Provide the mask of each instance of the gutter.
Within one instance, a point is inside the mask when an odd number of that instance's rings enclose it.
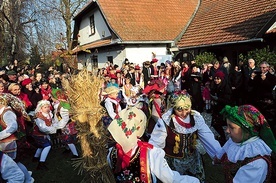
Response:
[[[121,44],[170,44],[175,42],[173,41],[119,41],[116,43]]]
[[[254,42],[263,42],[263,38],[253,38],[255,39],[251,39],[242,41],[238,41],[228,42],[213,44],[206,45],[202,45],[187,47],[179,47],[179,50],[185,50],[189,49],[202,48],[208,47],[219,46],[233,44],[247,43]]]

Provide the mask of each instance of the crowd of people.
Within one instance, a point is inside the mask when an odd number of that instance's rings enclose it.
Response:
[[[72,158],[79,158],[79,153],[75,145],[77,141],[76,135],[75,122],[71,121],[69,112],[70,108],[69,101],[65,92],[62,88],[62,80],[68,79],[70,72],[60,72],[52,66],[45,71],[38,65],[35,67],[25,66],[20,68],[16,59],[12,64],[1,68],[0,81],[0,113],[1,117],[0,122],[1,129],[0,134],[0,144],[1,156],[1,178],[6,182],[31,183],[35,181],[32,176],[32,172],[27,170],[26,166],[21,163],[22,158],[26,157],[26,153],[32,152],[31,149],[35,150],[32,161],[38,163],[36,170],[49,170],[45,162],[52,146],[51,138],[56,134],[62,143],[72,154]],[[15,163],[6,166],[12,159]]]
[[[107,145],[109,149],[108,160],[115,176],[116,182],[132,181],[137,182],[159,181],[166,182],[205,182],[204,166],[201,155],[207,153],[216,164],[224,164],[226,180],[230,182],[263,182],[270,179],[273,170],[271,157],[276,151],[276,126],[275,95],[276,77],[272,66],[265,62],[261,62],[258,68],[253,59],[249,59],[247,63],[239,63],[233,66],[225,56],[221,61],[215,60],[211,63],[199,65],[194,61],[189,62],[167,61],[158,65],[158,59],[154,58],[150,61],[146,61],[141,65],[132,63],[126,58],[121,67],[106,61],[105,67],[98,70],[97,76],[104,80],[103,85],[99,90],[99,102],[105,110],[102,119],[102,124],[110,132],[111,138]],[[50,66],[46,71],[42,71],[39,65],[34,68],[27,66],[19,69],[17,60],[8,67],[1,68],[0,75],[0,113],[1,117],[0,146],[1,150],[5,155],[3,160],[9,157],[14,160],[13,168],[18,175],[18,182],[34,182],[30,172],[20,161],[21,149],[25,146],[33,146],[37,149],[33,156],[33,161],[38,161],[37,170],[47,170],[46,160],[52,145],[51,138],[52,134],[60,134],[61,140],[71,152],[74,158],[79,157],[79,153],[75,145],[77,141],[77,132],[74,121],[70,119],[70,101],[62,85],[62,80],[70,80],[70,71],[62,72]],[[201,112],[211,113],[212,118],[211,125],[219,135],[215,136],[202,117]],[[1,170],[2,178],[7,180],[13,177]],[[229,137],[226,137],[225,128]],[[231,174],[233,168],[235,173]]]
[[[98,75],[103,78],[105,82],[101,89],[100,96],[102,105],[106,110],[103,120],[104,125],[108,128],[114,138],[114,125],[122,125],[123,132],[131,127],[120,124],[117,119],[125,118],[124,113],[129,113],[136,108],[142,110],[147,118],[145,132],[140,139],[147,142],[157,148],[163,149],[165,153],[165,162],[172,170],[184,175],[194,176],[203,183],[205,179],[204,167],[200,154],[206,152],[214,161],[223,163],[226,167],[226,180],[230,182],[264,182],[272,172],[271,160],[267,161],[265,157],[275,153],[275,140],[274,136],[276,132],[275,123],[275,94],[276,78],[273,68],[267,62],[263,62],[257,67],[253,59],[249,59],[247,64],[240,63],[232,66],[226,56],[222,61],[215,60],[211,63],[207,63],[202,66],[197,65],[195,61],[189,63],[174,61],[167,61],[157,66],[158,61],[155,57],[150,61],[144,62],[142,66],[131,63],[126,59],[121,68],[108,62],[104,68],[98,70]],[[132,148],[124,149],[127,145],[118,138],[114,140],[122,147],[125,154],[132,158],[136,155],[133,151],[138,145],[132,144]],[[201,114],[203,112],[211,113],[212,119],[211,125],[220,136],[215,137],[211,130],[206,124]],[[117,175],[117,181],[122,180],[128,176],[124,174],[125,169],[133,171],[133,167],[124,165]],[[254,172],[260,167],[256,167],[257,161],[263,162],[262,171],[251,176],[247,175],[250,171]],[[234,174],[230,173],[232,167],[226,166],[228,161],[234,164],[240,163],[240,169],[236,169]],[[131,114],[131,118],[127,118],[121,122],[127,124],[136,117]],[[233,157],[235,152],[240,152],[239,156]],[[241,111],[237,110],[235,106],[240,106]],[[230,138],[226,138],[225,131]],[[263,140],[267,144],[263,147]],[[271,143],[266,142],[271,138]],[[132,128],[130,134],[134,133]]]

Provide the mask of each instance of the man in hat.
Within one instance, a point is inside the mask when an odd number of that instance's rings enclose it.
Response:
[[[11,83],[17,83],[17,75],[16,71],[12,70],[8,70],[10,71],[7,71],[8,78],[9,78],[8,82]]]
[[[185,175],[181,175],[176,171],[172,171],[169,167],[166,160],[164,158],[165,152],[160,148],[154,147],[154,146],[146,142],[141,141],[139,138],[144,134],[146,127],[147,119],[145,115],[142,110],[140,110],[135,107],[130,107],[132,108],[127,108],[121,111],[118,115],[111,123],[108,128],[109,131],[116,142],[115,146],[109,149],[108,160],[109,163],[115,176],[116,182],[125,182],[126,179],[130,182],[142,182],[149,183],[151,182],[156,183],[158,178],[161,182],[171,183],[175,182],[182,183],[186,182],[193,183],[200,182],[197,178]]]
[[[129,69],[128,73],[126,74],[126,78],[130,78],[130,82],[132,85],[133,86],[137,85],[136,84],[135,77],[135,71],[134,66],[130,66]]]
[[[150,66],[150,64],[151,66],[150,61],[145,61],[143,64],[142,74],[143,74],[144,83],[144,87],[145,87],[149,84],[151,73]]]
[[[141,77],[140,66],[138,65],[136,65],[134,69],[135,69],[134,76],[135,74],[135,85],[139,85],[140,83]]]
[[[159,70],[157,66],[158,60],[159,59],[153,58],[151,62],[151,67],[150,65],[151,73],[151,79],[157,79],[159,77],[158,72],[159,74]]]

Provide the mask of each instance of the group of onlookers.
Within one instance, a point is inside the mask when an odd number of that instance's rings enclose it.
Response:
[[[108,129],[115,141],[116,147],[113,142],[107,145],[112,149],[109,159],[115,174],[116,181],[140,179],[132,162],[142,161],[142,157],[137,154],[144,147],[150,148],[149,159],[156,157],[155,162],[150,161],[150,172],[161,181],[170,180],[197,182],[191,177],[183,177],[178,175],[188,175],[196,177],[201,181],[205,180],[204,166],[200,155],[206,153],[217,163],[221,163],[225,166],[226,182],[262,182],[269,179],[272,171],[271,155],[275,161],[276,142],[274,137],[276,128],[273,122],[275,118],[275,98],[273,98],[273,90],[276,84],[276,77],[268,63],[260,62],[260,69],[254,66],[254,59],[249,59],[247,64],[238,63],[234,68],[225,56],[222,61],[215,60],[211,63],[207,63],[202,66],[197,65],[194,61],[190,63],[181,63],[177,61],[167,61],[159,65],[157,58],[144,62],[142,66],[135,65],[126,60],[120,68],[109,63],[97,73],[106,80],[100,91],[101,105],[107,110],[102,119],[104,126]],[[212,114],[211,126],[218,132],[219,136],[215,138],[213,133],[207,125],[201,113],[205,111]],[[171,168],[165,170],[171,174],[160,174],[156,169],[167,166]],[[121,164],[120,161],[131,160]],[[239,159],[240,166],[236,166]],[[132,174],[137,177],[128,177]],[[229,136],[227,140],[225,131]],[[155,155],[157,151],[160,156]],[[251,172],[249,177],[247,172]]]
[[[79,157],[76,146],[76,136],[75,123],[71,120],[69,115],[70,105],[66,94],[62,87],[62,81],[68,79],[71,73],[67,72],[61,72],[52,66],[45,71],[38,65],[35,67],[25,66],[20,68],[16,59],[12,65],[1,68],[0,79],[0,110],[1,120],[0,143],[1,151],[15,161],[17,166],[13,165],[14,172],[11,170],[6,174],[2,172],[2,178],[9,182],[15,181],[28,183],[35,181],[31,176],[32,172],[27,170],[27,168],[20,162],[26,153],[30,153],[32,148],[34,152],[32,161],[38,162],[37,170],[49,170],[45,162],[52,145],[51,138],[58,136],[59,140],[65,145],[67,151],[72,152],[74,158]],[[2,156],[6,159],[6,156]]]

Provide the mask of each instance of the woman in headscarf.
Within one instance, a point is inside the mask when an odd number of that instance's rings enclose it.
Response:
[[[254,106],[250,105],[246,105],[231,107],[227,105],[220,113],[227,119],[227,127],[226,132],[228,133],[230,138],[228,140],[217,155],[218,158],[224,166],[226,182],[249,182],[253,183],[266,182],[264,181],[270,182],[271,181],[270,177],[272,169],[271,156],[273,153],[275,156],[276,148],[276,142],[272,132],[265,118]]]

